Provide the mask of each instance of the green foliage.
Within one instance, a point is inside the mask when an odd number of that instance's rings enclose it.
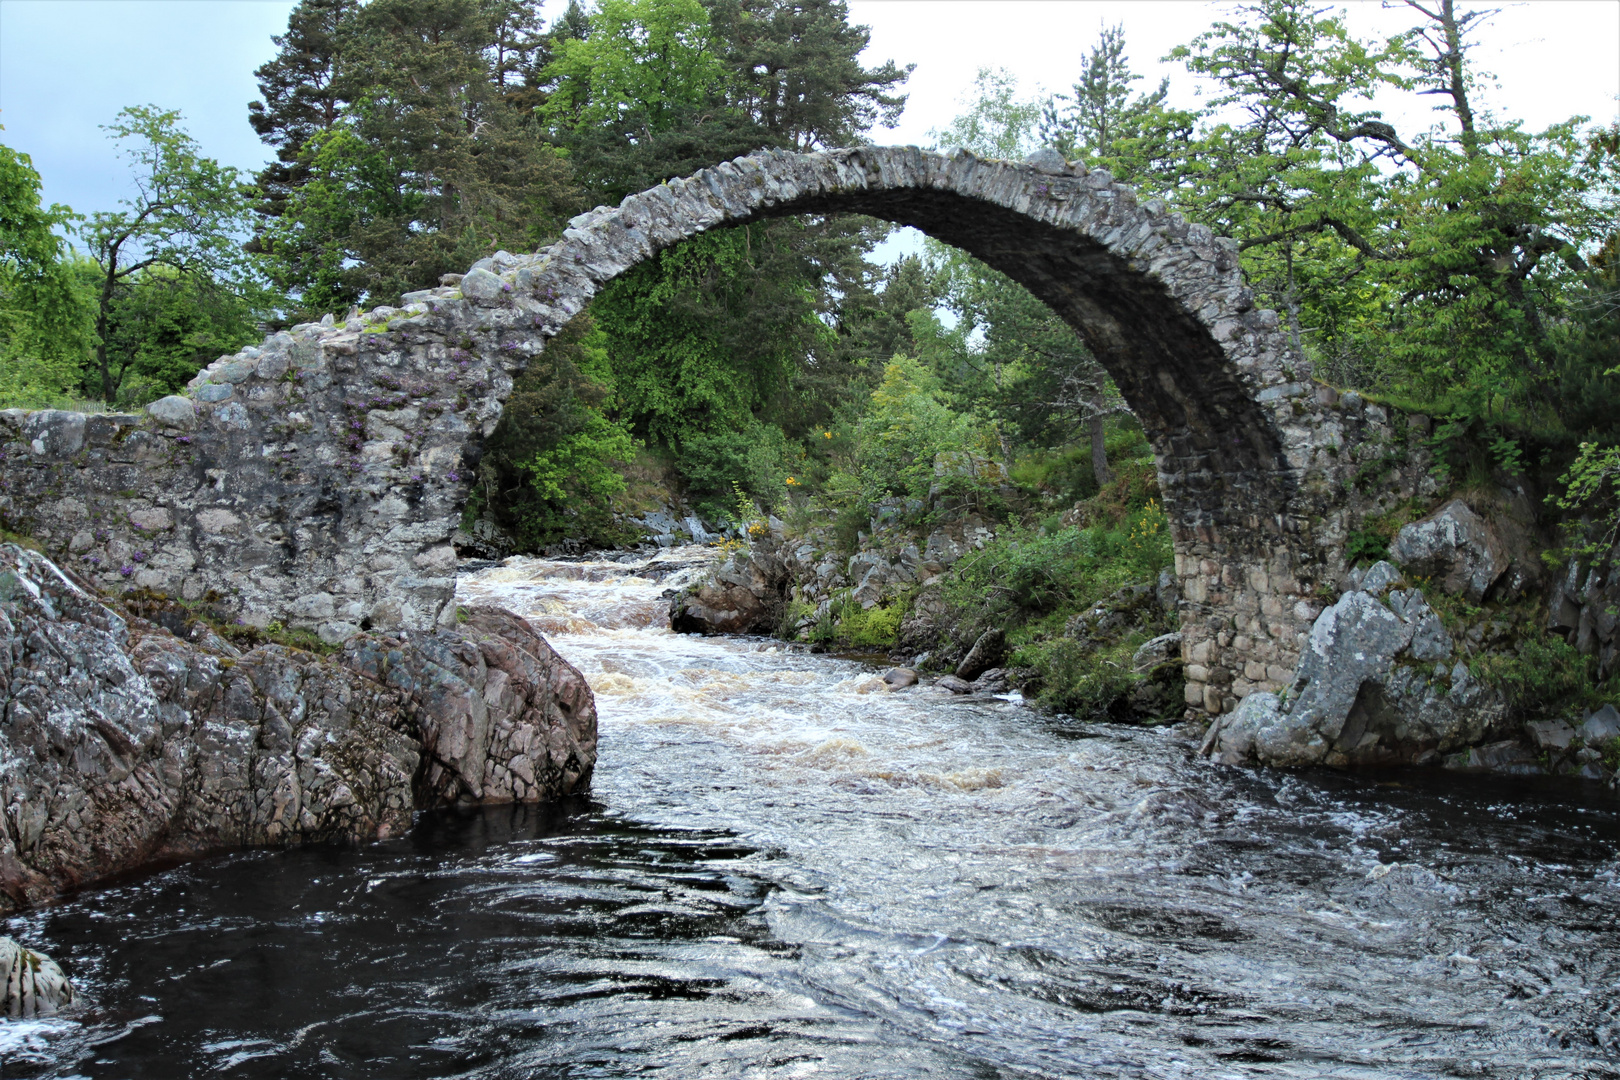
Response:
[[[237,170],[200,155],[198,145],[180,126],[180,113],[139,105],[122,110],[107,130],[130,165],[137,196],[122,202],[124,210],[92,213],[80,231],[96,268],[96,370],[86,378],[86,388],[110,403],[118,400],[125,374],[135,366],[140,350],[115,337],[120,305],[130,302],[140,280],[148,277],[152,288],[184,278],[192,296],[219,294],[216,310],[263,311],[268,301],[255,258],[243,251],[237,237],[247,231],[250,209]]]
[[[966,489],[1000,477],[1000,470],[974,455],[993,447],[969,417],[958,414],[946,401],[940,380],[919,362],[899,354],[885,366],[883,380],[872,393],[868,409],[856,426],[853,473],[830,482],[830,487],[842,487],[869,504],[894,496],[927,497],[937,482],[955,484]]]
[[[75,217],[67,207],[41,205],[41,181],[28,156],[0,144],[0,407],[36,407],[55,404],[77,386],[91,346],[91,305],[77,281],[74,263],[56,230],[67,226]]]
[[[1138,680],[1130,668],[1131,655],[1140,643],[1139,637],[1131,637],[1121,644],[1103,649],[1065,637],[1035,643],[1021,650],[1015,659],[1019,663],[1035,668],[1039,676],[1041,688],[1037,696],[1043,705],[1077,717],[1088,718],[1104,714],[1127,694]]]
[[[559,143],[566,146],[583,182],[606,203],[664,181],[763,147],[801,149],[856,144],[873,122],[893,123],[905,99],[892,91],[908,74],[889,63],[867,70],[859,62],[870,35],[863,27],[849,26],[847,6],[838,0],[619,0],[599,6],[584,30],[556,43],[556,60],[539,76],[548,98],[541,110]]]
[[[1084,157],[1094,159],[1114,156],[1122,145],[1140,138],[1147,123],[1161,110],[1168,91],[1168,79],[1163,80],[1154,94],[1131,97],[1132,84],[1142,78],[1131,71],[1125,56],[1125,40],[1121,25],[1103,29],[1095,46],[1087,53],[1080,78],[1074,85],[1071,94],[1054,96],[1041,111],[1040,138],[1070,159]]]
[[[708,13],[699,0],[600,0],[586,36],[561,42],[555,59],[542,75],[555,86],[540,112],[553,125],[575,128],[616,124],[633,111],[640,117],[645,134],[673,130],[684,113],[683,107],[702,106],[723,79],[723,69],[710,33]]]
[[[609,356],[623,412],[640,437],[679,448],[694,434],[744,429],[755,416],[769,416],[781,407],[799,357],[826,332],[815,316],[815,300],[804,282],[782,272],[782,263],[792,261],[785,230],[761,225],[706,234],[665,251],[615,280],[592,304],[592,315],[608,337]]]
[[[1515,652],[1504,654],[1494,653],[1481,656],[1471,665],[1477,678],[1503,692],[1510,710],[1520,719],[1558,718],[1620,700],[1613,685],[1606,687],[1596,683],[1596,659],[1583,656],[1563,638],[1550,634],[1533,634],[1523,640]]]
[[[1018,77],[1005,68],[996,69],[981,67],[977,72],[967,111],[958,115],[946,128],[930,131],[934,145],[945,150],[963,148],[983,157],[1022,160],[1034,149],[1036,129],[1043,109],[1041,101],[1018,97]]]
[[[1547,500],[1571,517],[1584,516],[1597,523],[1568,546],[1566,557],[1607,557],[1620,541],[1620,447],[1585,442],[1580,445],[1578,455],[1560,480],[1564,490],[1549,495]]]
[[[750,417],[739,429],[692,433],[681,443],[676,464],[687,481],[687,498],[699,512],[717,519],[738,516],[738,492],[750,508],[738,519],[745,523],[758,516],[758,508],[771,509],[782,499],[788,470],[789,447],[780,427],[762,424]]]
[[[278,59],[259,72],[267,104],[254,114],[262,138],[278,146],[283,166],[274,168],[256,248],[268,252],[277,284],[294,294],[300,314],[313,317],[357,302],[380,303],[425,286],[500,248],[531,251],[553,235],[578,204],[567,163],[548,141],[514,72],[542,52],[532,10],[521,4],[460,0],[376,0],[361,7],[308,0],[295,13]],[[299,22],[319,16],[316,30]]]
[[[1130,581],[1153,581],[1173,560],[1167,518],[1155,499],[1116,519],[1084,528],[1071,526],[1055,530],[1009,530],[978,553],[963,560],[945,586],[947,599],[958,608],[1012,609],[1019,619],[1037,618],[1055,612],[1072,612]]]
[[[1348,32],[1342,15],[1300,0],[1265,0],[1245,8],[1174,53],[1219,89],[1188,139],[1163,144],[1146,157],[1127,146],[1109,166],[1238,241],[1250,282],[1285,316],[1290,330],[1328,379],[1425,401],[1436,411],[1498,425],[1508,419],[1561,425],[1560,380],[1591,371],[1559,355],[1570,334],[1555,329],[1570,317],[1587,252],[1612,232],[1616,205],[1615,140],[1583,132],[1579,116],[1535,134],[1493,119],[1476,104],[1481,81],[1468,60],[1467,28],[1479,14],[1458,14],[1450,2],[1411,7],[1413,28],[1381,42],[1360,42]],[[1443,122],[1428,131],[1404,135],[1374,108],[1374,95],[1430,95],[1443,102]],[[1183,121],[1162,108],[1151,126],[1175,127]]]
[[[276,149],[276,158],[257,175],[258,212],[273,218],[285,212],[287,202],[309,178],[308,164],[299,158],[311,138],[334,127],[344,108],[337,76],[347,31],[360,6],[358,0],[301,0],[289,15],[287,32],[272,39],[278,47],[277,55],[254,71],[263,100],[249,103],[249,122],[263,141]],[[281,258],[291,260],[298,256],[285,249]],[[265,247],[261,240],[252,246],[262,253]]]
[[[185,274],[165,265],[156,265],[123,279],[115,290],[104,333],[109,362],[118,371],[116,403],[127,408],[143,405],[164,395],[180,392],[195,374],[214,359],[262,338],[257,311],[239,294],[197,274]]]
[[[858,607],[839,619],[839,631],[851,645],[860,648],[880,649],[892,646],[895,642],[903,611],[899,603],[886,606],[877,606],[862,610]]]
[[[613,518],[614,499],[625,491],[624,470],[636,453],[636,442],[621,424],[612,419],[613,389],[604,333],[586,317],[580,317],[558,336],[518,380],[500,424],[489,440],[478,474],[477,495],[496,517],[525,547],[538,547],[570,537],[608,546],[622,539]]]
[[[887,649],[895,644],[905,612],[904,600],[865,609],[846,592],[834,597],[825,616],[811,629],[809,637],[812,642],[833,647],[865,651]],[[798,621],[814,610],[806,605],[796,609],[790,608],[791,625],[797,625]],[[795,610],[799,611],[795,618],[791,613]]]
[[[1387,558],[1390,538],[1376,531],[1368,530],[1352,530],[1348,535],[1346,543],[1346,560],[1352,566],[1370,564]]]

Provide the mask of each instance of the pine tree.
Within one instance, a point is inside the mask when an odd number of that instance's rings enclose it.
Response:
[[[500,248],[522,250],[540,247],[577,205],[566,166],[520,98],[540,42],[533,5],[512,0],[372,0],[349,19],[340,35],[341,60],[331,90],[344,107],[335,125],[306,139],[297,158],[306,172],[269,232],[280,283],[296,295],[301,312],[310,316],[358,301],[380,302],[428,284]]]
[[[871,70],[861,66],[860,57],[871,39],[867,27],[849,25],[847,4],[840,0],[710,0],[710,19],[717,39],[724,43],[724,61],[731,74],[728,94],[732,105],[748,116],[778,146],[799,150],[855,144],[877,123],[892,127],[904,106],[907,96],[894,92],[916,65],[899,68],[891,60]]]
[[[358,0],[302,0],[290,15],[287,33],[272,38],[280,52],[254,72],[263,100],[249,103],[249,121],[263,142],[277,149],[277,159],[258,174],[257,182],[263,201],[259,213],[275,217],[284,211],[288,195],[307,179],[308,169],[298,158],[312,136],[331,129],[343,113],[337,82],[343,37],[360,4]]]
[[[1124,55],[1125,43],[1122,25],[1102,29],[1096,44],[1087,55],[1081,77],[1074,85],[1071,95],[1056,95],[1045,109],[1041,126],[1041,139],[1071,159],[1084,156],[1092,158],[1113,156],[1121,139],[1136,133],[1142,119],[1162,106],[1168,91],[1168,78],[1152,93],[1131,98],[1132,85],[1142,77],[1132,72]]]

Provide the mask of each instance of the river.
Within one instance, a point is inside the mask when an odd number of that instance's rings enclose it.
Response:
[[[1597,786],[1424,771],[1290,773],[1209,766],[1168,730],[1074,723],[1005,699],[957,698],[928,686],[887,692],[872,666],[753,639],[704,639],[670,634],[661,593],[682,575],[635,577],[625,563],[516,560],[462,577],[461,602],[495,602],[529,616],[594,686],[602,731],[592,796],[559,805],[426,815],[409,837],[368,846],[240,853],[143,874],[9,920],[8,932],[66,962],[85,1002],[61,1019],[0,1022],[0,1077],[708,1078],[1179,1077],[1617,1077],[1620,1066],[1620,802]]]

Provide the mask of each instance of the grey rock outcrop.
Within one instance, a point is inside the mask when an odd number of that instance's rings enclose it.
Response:
[[[671,598],[670,625],[678,633],[722,634],[769,633],[779,629],[786,599],[788,573],[773,541],[760,539],[747,550],[736,552],[697,583]]]
[[[898,690],[910,687],[917,684],[919,680],[918,674],[914,669],[908,668],[895,667],[886,671],[883,676],[883,681],[892,689]]]
[[[1379,563],[1361,579],[1388,593],[1387,602],[1361,589],[1347,592],[1316,619],[1287,698],[1266,692],[1249,694],[1234,712],[1214,723],[1205,739],[1205,751],[1226,763],[1252,761],[1281,766],[1421,761],[1480,741],[1506,716],[1501,698],[1474,679],[1465,663],[1452,662],[1455,644],[1419,590],[1391,588],[1400,578],[1387,563]]]
[[[409,829],[414,811],[457,801],[534,801],[587,788],[596,751],[594,700],[585,681],[524,621],[499,609],[471,608],[456,631],[403,631],[387,637],[357,636],[332,658],[268,643],[242,652],[193,621],[181,606],[156,599],[117,610],[42,555],[0,544],[0,821],[0,912],[151,862],[238,847],[388,837]]]
[[[1578,729],[1579,736],[1589,744],[1620,738],[1620,711],[1610,704],[1603,706],[1586,717]]]
[[[13,1019],[52,1015],[74,1000],[74,991],[70,981],[60,967],[50,958],[26,948],[9,936],[0,936],[0,1014]]]
[[[1427,518],[1402,527],[1390,545],[1390,559],[1408,575],[1432,580],[1447,592],[1464,596],[1472,603],[1479,604],[1506,571],[1510,560],[1504,544],[1487,522],[1461,500],[1453,500]]]
[[[1554,581],[1549,600],[1548,629],[1560,634],[1581,654],[1596,658],[1599,680],[1609,679],[1620,669],[1620,551],[1615,551],[1594,566],[1579,560],[1572,560],[1559,578]]]

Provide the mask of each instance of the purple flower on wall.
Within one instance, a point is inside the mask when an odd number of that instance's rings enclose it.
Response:
[[[457,482],[460,480],[459,473],[452,471],[447,474],[447,479],[452,482]]]
[[[120,568],[119,573],[126,578],[133,574],[135,568],[126,564]]]
[[[147,557],[145,551],[135,551],[132,557],[136,562],[143,562]]]

